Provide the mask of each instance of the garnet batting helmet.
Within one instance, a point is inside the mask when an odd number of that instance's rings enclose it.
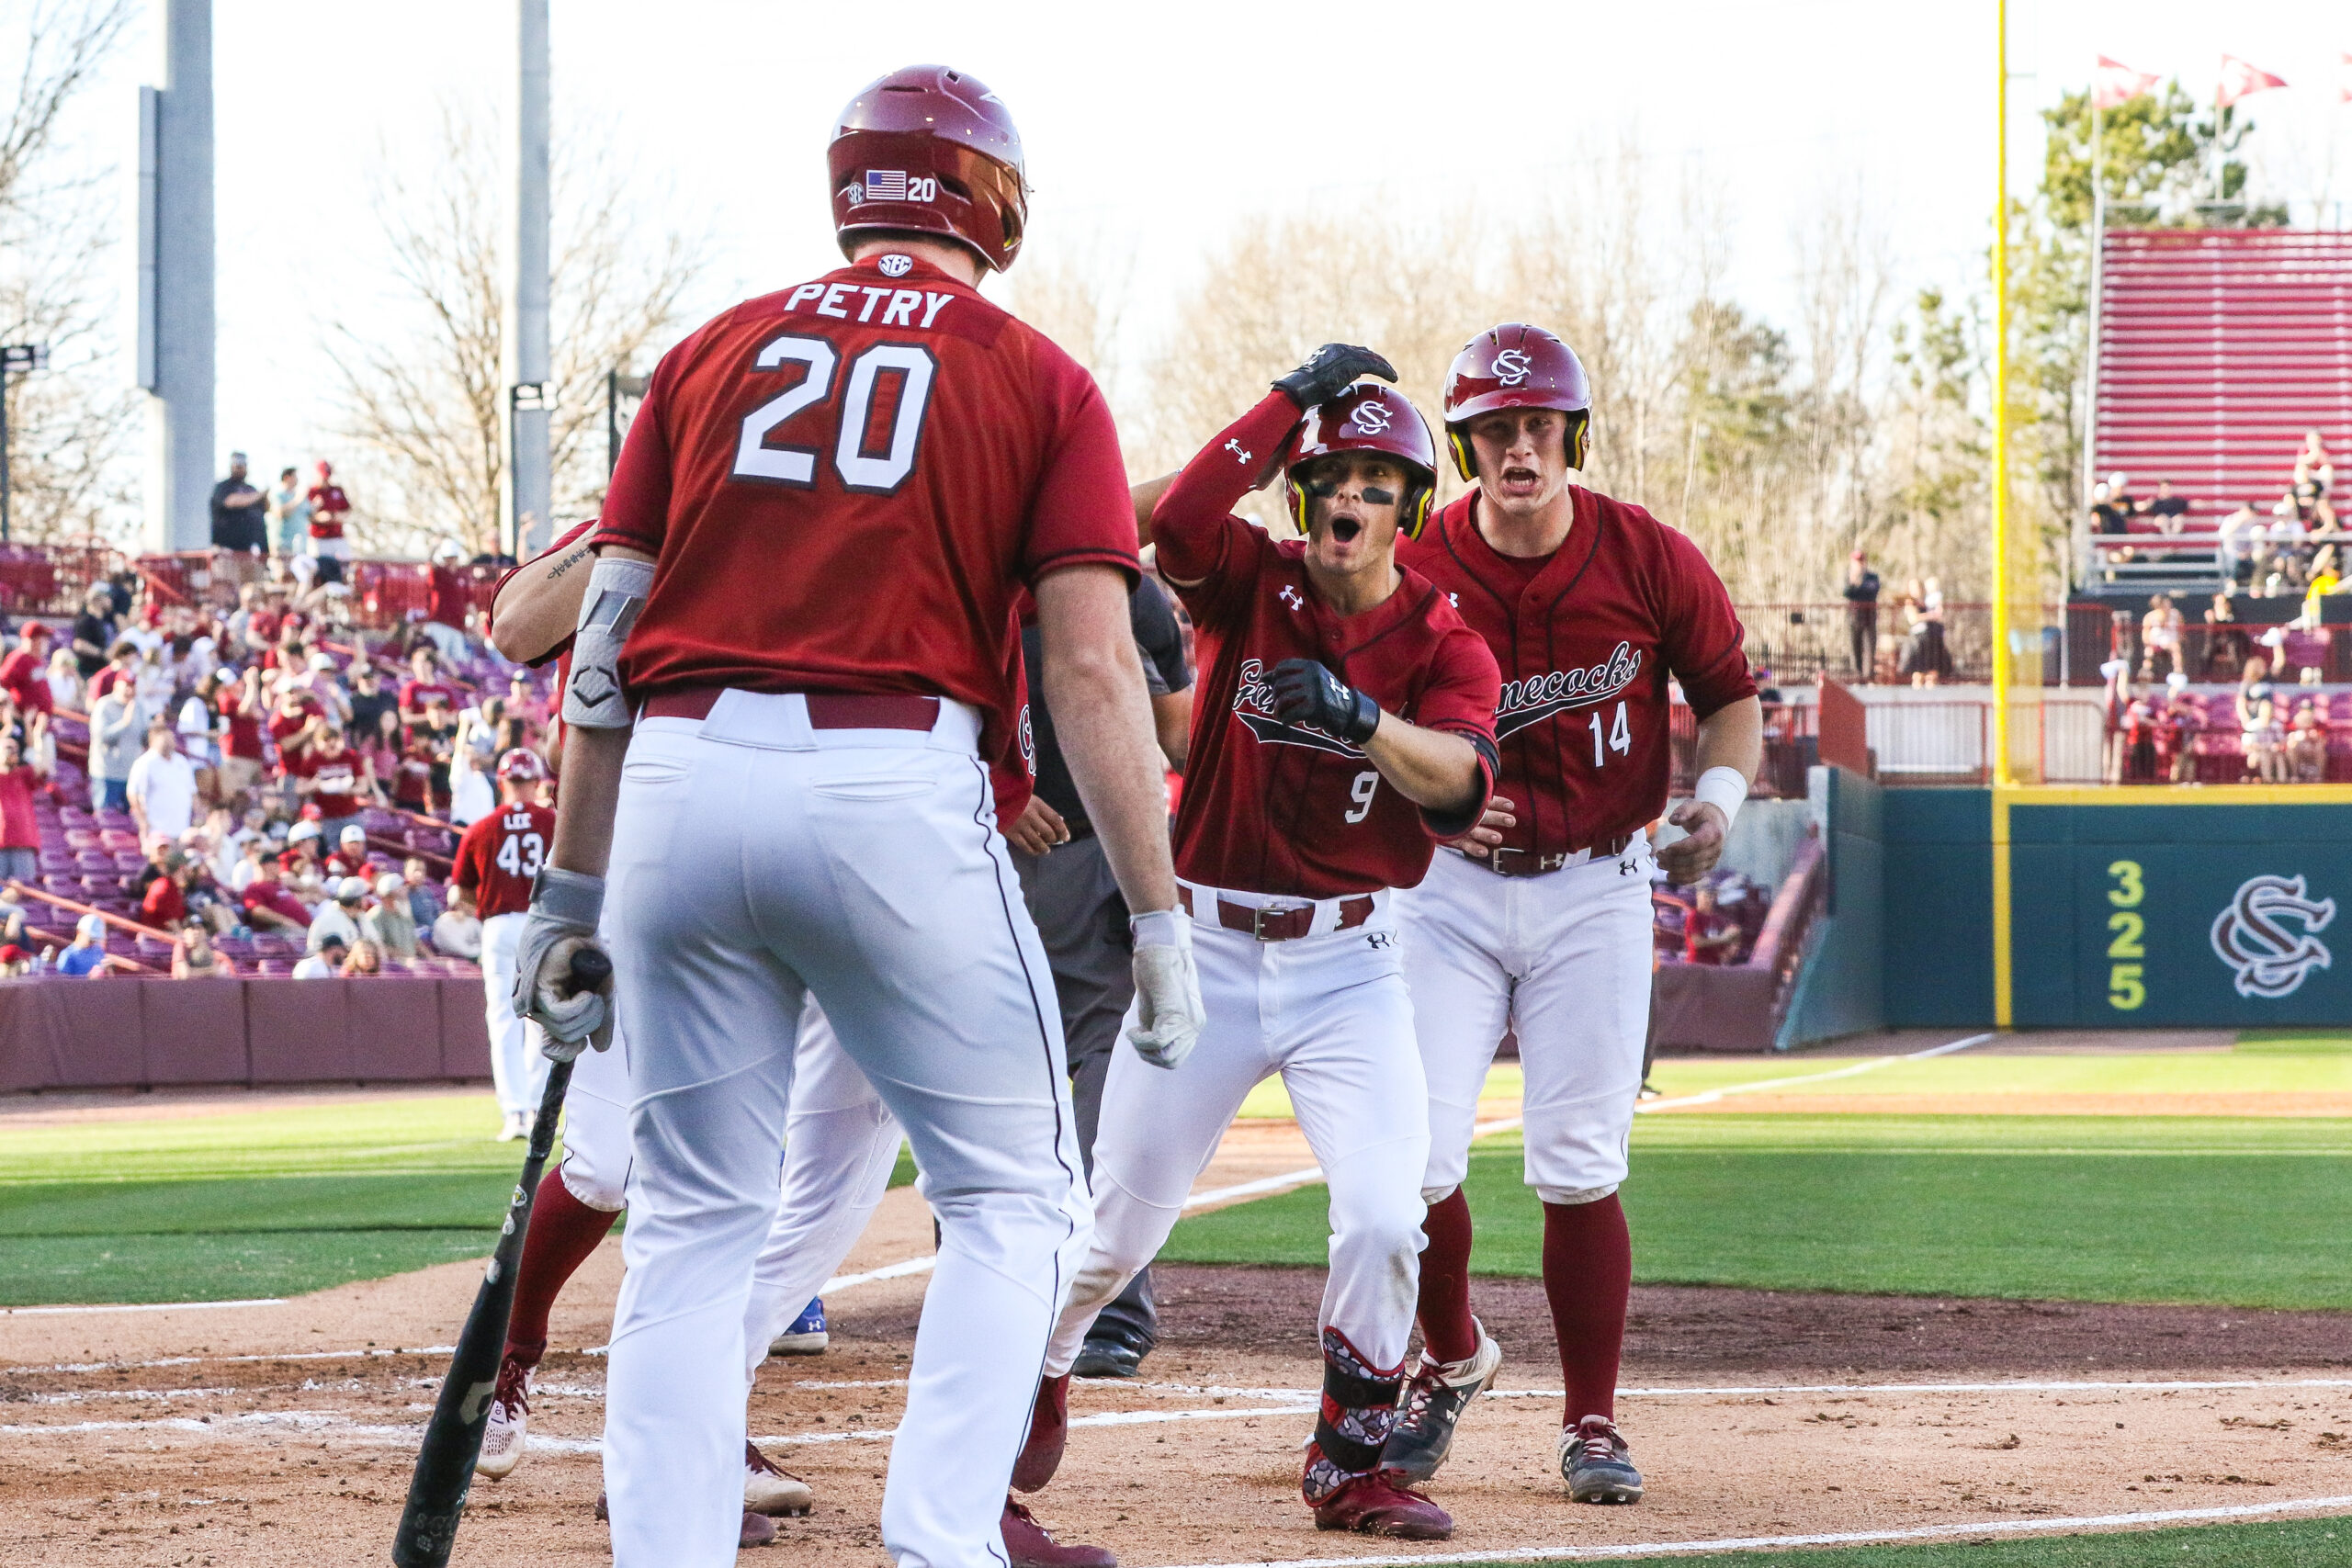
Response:
[[[1475,479],[1476,461],[1463,426],[1476,416],[1500,409],[1534,408],[1556,410],[1570,415],[1566,441],[1570,467],[1582,469],[1587,453],[1591,397],[1589,378],[1576,355],[1556,336],[1542,328],[1509,321],[1476,336],[1457,355],[1448,376],[1442,413],[1451,450],[1463,479]]]
[[[1322,457],[1351,452],[1371,453],[1394,458],[1408,469],[1408,482],[1397,506],[1398,529],[1408,537],[1417,537],[1427,518],[1435,487],[1435,448],[1427,423],[1402,392],[1376,381],[1358,382],[1335,398],[1307,408],[1284,469],[1292,514],[1302,533],[1307,526],[1307,492],[1303,470]]]
[[[978,79],[942,65],[904,67],[866,85],[843,108],[827,154],[837,236],[845,255],[861,231],[882,230],[934,235],[961,243],[996,271],[1007,269],[1020,248],[1025,223],[1026,187],[1019,134],[1004,105]]]
[[[547,765],[537,754],[524,748],[515,748],[505,752],[498,763],[496,776],[502,782],[515,779],[526,781],[540,781],[549,776]]]

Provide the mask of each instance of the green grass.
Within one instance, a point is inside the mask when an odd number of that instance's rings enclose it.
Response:
[[[2233,1049],[2236,1053],[2297,1055],[2322,1054],[2352,1054],[2352,1032],[2311,1030],[2247,1030],[2239,1034]]]
[[[1713,1116],[1643,1118],[1636,1125],[1634,1175],[1623,1191],[1634,1234],[1636,1280],[1766,1289],[2352,1309],[2352,1274],[2340,1266],[2341,1216],[2352,1203],[2352,1144],[2344,1122],[2283,1120]],[[1182,1222],[1164,1255],[1185,1261],[1323,1264],[1328,1235],[1324,1190],[1312,1187]],[[1474,1265],[1480,1272],[1533,1277],[1540,1272],[1541,1209],[1525,1188],[1516,1137],[1487,1139],[1473,1156],[1466,1189],[1479,1233]]]
[[[2341,1568],[2352,1549],[2352,1518],[2326,1517],[2082,1535],[2026,1536],[1979,1542],[1954,1541],[1902,1545],[1607,1559],[1626,1568],[1664,1568],[1668,1564],[1702,1564],[1708,1568]]]
[[[0,1306],[191,1301],[285,1296],[489,1254],[524,1155],[523,1145],[494,1141],[497,1111],[490,1095],[390,1098],[353,1103],[284,1104],[248,1112],[65,1123],[0,1133]],[[902,1149],[893,1187],[912,1180],[913,1167]]]

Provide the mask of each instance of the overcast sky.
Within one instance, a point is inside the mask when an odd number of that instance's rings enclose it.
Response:
[[[1636,133],[1668,201],[1681,170],[1695,169],[1728,199],[1734,296],[1775,316],[1787,297],[1792,229],[1858,181],[1885,230],[1902,286],[1973,284],[1992,208],[1994,47],[1992,0],[1903,6],[1830,0],[1611,7],[1545,3],[1305,5],[1212,0],[1164,6],[1051,4],[828,6],[722,0],[554,0],[553,64],[557,130],[591,118],[716,245],[695,316],[834,265],[821,155],[836,110],[861,84],[904,62],[950,62],[990,83],[1019,119],[1035,188],[1031,243],[1136,257],[1126,355],[1159,329],[1152,306],[1180,288],[1234,222],[1302,199],[1391,200],[1419,211],[1577,193],[1594,148]],[[439,96],[499,98],[514,81],[514,8],[501,0],[410,0],[394,9],[292,0],[218,0],[215,26],[219,235],[220,443],[251,450],[257,469],[334,453],[332,383],[319,346],[328,315],[365,323],[379,276],[370,173],[429,149]],[[2224,50],[2288,77],[2293,88],[2250,100],[2263,188],[2299,199],[2352,200],[2352,106],[2338,103],[2352,16],[2342,4],[2020,1],[2011,6],[2018,185],[2030,184],[2040,152],[2031,110],[2084,84],[2100,51],[2209,96]],[[155,78],[153,35],[139,38],[85,104],[77,126],[85,152],[122,163],[127,215],[137,83]]]

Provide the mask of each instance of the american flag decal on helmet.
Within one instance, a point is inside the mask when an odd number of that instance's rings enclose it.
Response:
[[[908,197],[908,175],[903,171],[867,170],[865,175],[865,200],[871,202],[905,202]]]

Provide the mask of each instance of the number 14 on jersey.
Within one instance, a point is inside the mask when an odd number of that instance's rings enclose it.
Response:
[[[1593,766],[1597,769],[1605,766],[1610,753],[1623,755],[1630,753],[1631,741],[1626,702],[1621,701],[1615,705],[1613,717],[1604,732],[1602,713],[1597,708],[1588,716],[1593,749]]]

